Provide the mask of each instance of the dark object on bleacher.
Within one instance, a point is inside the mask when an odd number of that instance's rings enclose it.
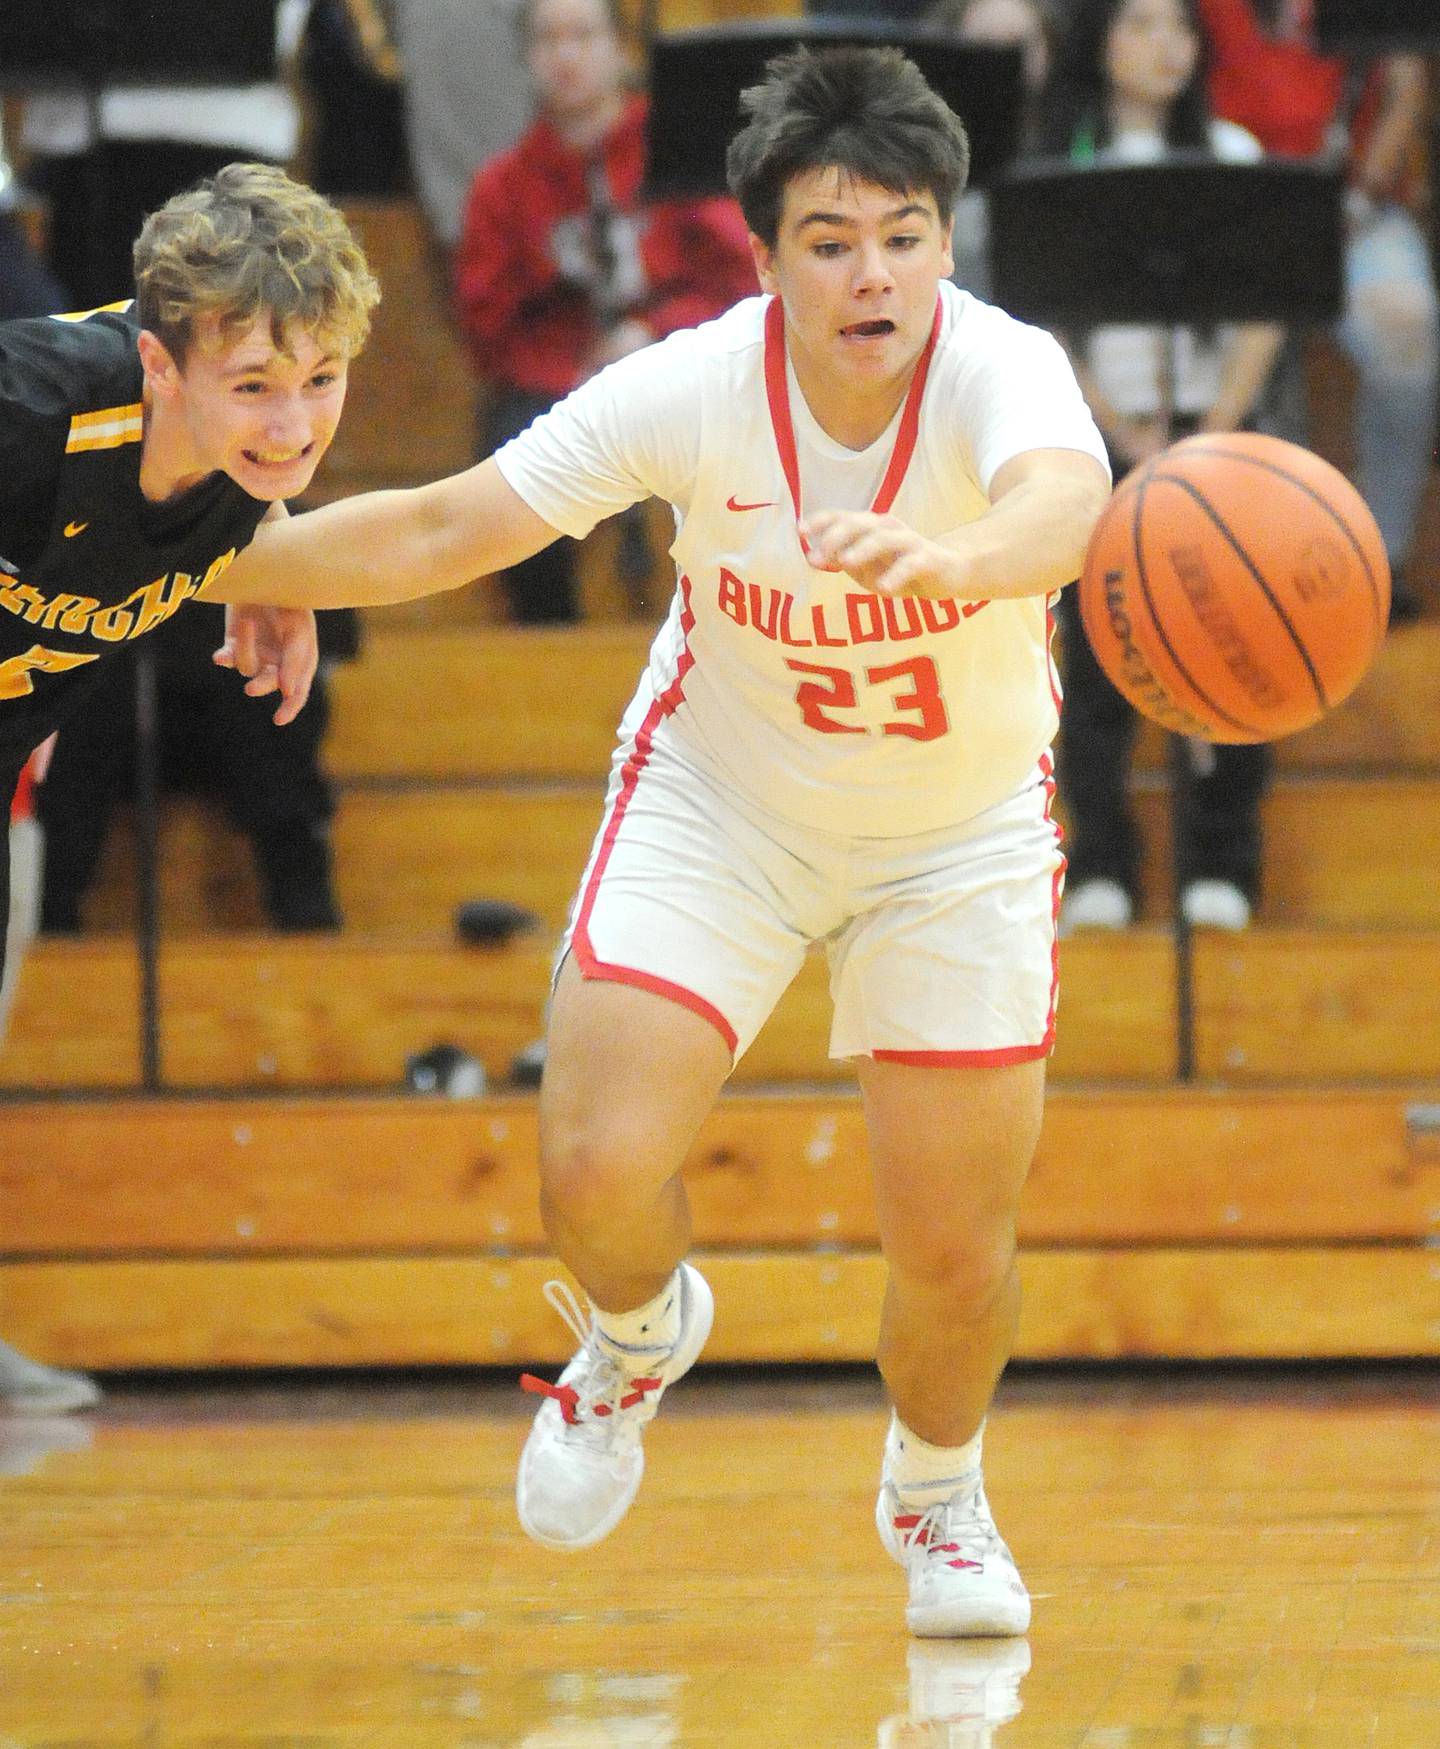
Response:
[[[511,1065],[510,1080],[513,1087],[531,1089],[539,1087],[543,1076],[546,1059],[546,1040],[542,1036],[516,1054]]]
[[[458,937],[466,944],[488,946],[503,945],[518,935],[539,928],[540,919],[536,914],[521,906],[501,900],[482,899],[468,901],[458,906],[455,915],[455,926]]]
[[[477,1098],[484,1095],[487,1085],[484,1067],[474,1056],[459,1047],[443,1041],[422,1053],[411,1055],[406,1061],[405,1084],[410,1091],[421,1094],[454,1098]]]

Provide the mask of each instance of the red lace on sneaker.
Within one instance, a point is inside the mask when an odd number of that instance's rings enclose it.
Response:
[[[555,1386],[530,1374],[522,1374],[520,1381],[521,1389],[527,1393],[539,1395],[556,1401],[560,1406],[564,1421],[569,1425],[578,1425],[581,1418],[579,1393],[570,1385]],[[629,1381],[633,1388],[618,1399],[618,1405],[602,1402],[596,1403],[590,1411],[595,1418],[604,1418],[613,1414],[617,1406],[621,1410],[627,1410],[642,1403],[647,1393],[661,1389],[662,1380],[656,1378],[636,1378]]]
[[[950,1554],[959,1557],[945,1562],[948,1566],[958,1569],[982,1570],[983,1563],[967,1559],[960,1555],[960,1545],[956,1543],[932,1543],[933,1526],[929,1521],[932,1515],[915,1513],[897,1516],[893,1520],[894,1527],[902,1533],[902,1539],[906,1545],[917,1545],[926,1548],[931,1555]]]

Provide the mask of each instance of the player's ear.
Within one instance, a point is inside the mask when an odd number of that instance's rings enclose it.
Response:
[[[953,236],[954,222],[953,214],[944,224],[942,230],[942,253],[941,262],[943,274],[947,277],[953,276],[955,268],[953,249]]]
[[[178,391],[181,383],[181,369],[173,355],[157,335],[147,329],[141,329],[138,334],[137,345],[147,388],[156,393],[172,394]]]
[[[774,268],[774,251],[755,232],[749,232],[748,239],[760,287],[766,293],[778,295],[779,287]]]

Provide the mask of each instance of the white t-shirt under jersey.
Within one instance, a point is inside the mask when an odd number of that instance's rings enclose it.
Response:
[[[1104,447],[1063,351],[1053,339],[944,282],[927,376],[877,441],[858,453],[835,443],[812,418],[784,352],[781,323],[768,298],[750,298],[701,328],[682,331],[605,369],[497,453],[502,475],[545,522],[577,538],[622,507],[655,493],[675,507],[677,594],[621,728],[622,739],[668,748],[787,820],[855,837],[887,837],[925,832],[967,820],[1018,790],[1055,733],[1059,693],[1049,652],[1049,604],[1043,596],[985,604],[878,598],[841,574],[820,574],[804,559],[796,509],[871,509],[881,492],[895,515],[925,536],[939,536],[985,513],[993,475],[1016,454],[1042,448],[1079,449],[1104,461]]]

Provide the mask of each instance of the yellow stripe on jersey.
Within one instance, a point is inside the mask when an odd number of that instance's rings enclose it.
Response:
[[[130,308],[135,300],[128,298],[83,311],[52,314],[51,319],[72,324],[82,322],[97,314],[121,312]]]
[[[66,449],[66,454],[117,447],[143,439],[143,403],[134,404],[75,415],[71,419]]]

